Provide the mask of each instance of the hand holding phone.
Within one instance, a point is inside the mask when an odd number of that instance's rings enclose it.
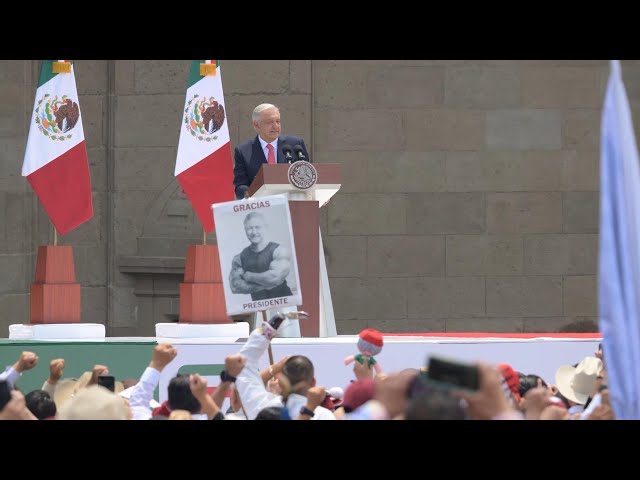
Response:
[[[433,356],[429,358],[427,370],[427,381],[435,386],[447,389],[461,389],[475,391],[479,389],[480,385],[478,368],[474,365]]]
[[[278,312],[277,313],[273,315],[270,319],[268,323],[273,329],[277,331],[280,326],[285,319],[286,317],[282,313]]]
[[[97,384],[115,393],[115,380],[114,376],[110,375],[99,375],[98,378]]]

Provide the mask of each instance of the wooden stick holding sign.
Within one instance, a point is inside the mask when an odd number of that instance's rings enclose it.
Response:
[[[267,320],[267,311],[263,309],[262,313],[263,321],[270,324],[276,331],[284,320],[285,319],[297,319],[304,320],[308,319],[308,314],[303,311],[293,311],[284,313],[278,312],[273,315],[271,319]],[[268,350],[269,360],[269,364],[271,367],[275,363],[272,350],[272,345],[269,341]]]
[[[270,367],[274,364],[274,360],[273,355],[271,342],[269,342],[268,348],[269,362]],[[264,310],[262,312],[262,317],[264,322],[268,323],[267,312],[268,311]]]

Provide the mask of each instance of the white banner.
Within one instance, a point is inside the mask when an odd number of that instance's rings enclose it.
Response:
[[[288,198],[284,195],[274,195],[255,199],[243,200],[213,204],[213,210],[223,281],[227,313],[233,315],[272,309],[282,309],[302,304],[302,299]]]

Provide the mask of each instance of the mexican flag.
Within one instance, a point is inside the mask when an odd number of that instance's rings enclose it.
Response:
[[[93,213],[91,183],[85,141],[73,67],[71,60],[44,60],[41,64],[41,68],[31,120],[22,173],[34,190],[57,231],[64,235],[92,217]]]
[[[213,213],[210,205],[235,199],[233,183],[233,164],[219,62],[215,60],[193,60],[190,70],[184,109],[182,113],[180,133],[175,170],[175,176],[192,205],[205,231],[209,233],[214,230]]]

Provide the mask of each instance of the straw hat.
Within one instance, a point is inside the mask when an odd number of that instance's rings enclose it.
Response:
[[[114,393],[103,387],[96,385],[92,385],[81,389],[60,408],[57,415],[58,420],[127,420],[129,416],[128,408],[122,398]]]
[[[82,389],[88,386],[93,374],[89,371],[85,371],[79,378],[69,378],[60,380],[57,384],[54,392],[53,399],[58,409],[73,397]],[[122,382],[116,380],[115,385],[115,393],[118,394],[124,390],[124,386]]]
[[[575,367],[568,365],[562,366],[557,370],[555,378],[557,387],[562,395],[568,399],[578,404],[585,404],[595,387],[598,375],[600,375],[603,368],[603,364],[601,360],[595,357],[587,356]]]

